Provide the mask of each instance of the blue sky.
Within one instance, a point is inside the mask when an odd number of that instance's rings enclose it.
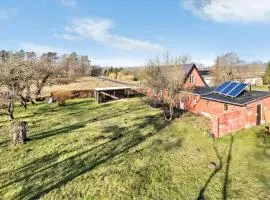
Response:
[[[207,65],[212,64],[216,56],[229,52],[234,51],[243,59],[247,61],[259,60],[266,61],[270,59],[270,38],[270,0],[169,0],[60,0],[0,0],[0,39],[1,49],[35,51],[39,53],[47,51],[56,51],[61,54],[75,51],[79,54],[89,55],[93,64],[108,65],[136,66],[144,63],[150,57],[168,51],[173,55],[189,54],[194,62],[201,62]]]

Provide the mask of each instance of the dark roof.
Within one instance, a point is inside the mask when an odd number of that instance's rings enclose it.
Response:
[[[198,86],[194,88],[193,89],[191,92],[191,93],[199,95],[203,95],[208,94],[214,91],[215,88],[213,87],[198,87]]]
[[[213,73],[211,69],[203,69],[199,70],[199,71],[202,76],[209,76],[213,75]]]
[[[242,106],[244,106],[255,101],[268,97],[270,97],[270,92],[266,91],[249,91],[242,93],[242,94],[235,98],[227,97],[222,95],[216,94],[212,92],[201,96],[201,98],[216,101],[231,104]]]
[[[191,64],[187,64],[181,65],[181,67],[183,71],[185,76],[187,76],[190,72],[195,65],[196,67],[195,63],[189,63]]]

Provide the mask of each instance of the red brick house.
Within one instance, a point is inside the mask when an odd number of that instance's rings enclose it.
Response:
[[[182,66],[185,74],[185,86],[193,88],[185,99],[180,97],[175,100],[175,107],[195,113],[201,114],[211,119],[212,133],[216,137],[220,137],[230,133],[241,129],[263,124],[269,121],[270,111],[270,92],[264,91],[255,91],[247,89],[243,90],[240,94],[233,98],[215,93],[215,88],[211,87],[208,87],[195,64],[190,64]],[[160,91],[159,96],[163,95],[165,99],[169,92],[165,90],[166,91]],[[146,92],[148,95],[153,96],[153,93]]]

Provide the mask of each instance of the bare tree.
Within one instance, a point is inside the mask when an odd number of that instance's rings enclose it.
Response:
[[[91,75],[91,62],[88,56],[79,56],[79,68],[77,72],[78,75],[83,76],[88,75],[86,76]]]
[[[14,108],[14,98],[7,92],[1,92],[0,95],[0,107],[1,115],[8,115],[11,120],[15,119],[14,118],[13,114]]]
[[[36,100],[40,94],[43,88],[47,82],[49,78],[49,77],[53,75],[55,70],[54,66],[54,62],[49,62],[45,60],[34,60],[36,61],[32,61],[31,64],[33,68],[33,75],[32,79],[34,86],[34,96]]]
[[[9,59],[5,62],[0,63],[0,86],[5,88],[8,92],[1,97],[5,100],[4,101],[5,103],[8,98],[8,112],[10,119],[13,119],[14,103],[15,99],[20,99],[23,94],[24,89],[25,89],[30,76],[32,76],[28,74],[28,68],[23,61],[16,59]]]
[[[217,57],[216,62],[215,60],[215,65],[213,69],[214,81],[215,85],[221,84],[222,83],[226,81],[233,80],[237,74],[237,70],[236,69],[241,63],[240,59],[236,53],[230,52],[232,53],[227,53],[221,56]]]
[[[7,108],[10,119],[14,118],[13,114],[14,110],[14,101],[19,100],[26,110],[27,108],[27,102],[30,101],[33,103],[32,97],[37,98],[49,77],[52,73],[51,66],[50,68],[51,63],[45,60],[37,59],[33,53],[27,54],[22,51],[18,52],[20,53],[15,53],[3,62],[0,62],[0,87],[4,88],[7,92],[0,98],[4,99],[3,103],[4,102],[8,104]],[[27,55],[27,59],[25,56]]]
[[[165,120],[172,120],[174,113],[174,104],[176,99],[186,96],[186,92],[192,88],[185,87],[184,80],[184,73],[182,67],[182,65],[187,63],[190,58],[187,56],[172,57],[167,53],[161,58],[158,56],[155,58],[148,61],[146,65],[145,71],[143,75],[144,84],[148,87],[153,89],[162,90],[168,90],[169,94],[168,97],[160,100],[169,105],[169,116],[167,116],[167,111],[166,107],[164,108]]]

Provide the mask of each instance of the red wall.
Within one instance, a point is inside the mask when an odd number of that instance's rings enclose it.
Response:
[[[224,103],[222,103],[215,101],[203,99],[200,98],[200,99],[196,105],[197,106],[194,106],[192,110],[188,110],[194,112],[203,112],[215,115],[217,115],[225,112],[224,109]],[[241,107],[233,105],[228,105],[228,110],[227,112],[235,111],[240,109]]]
[[[228,104],[228,110],[224,112],[224,103],[213,101],[209,101],[207,107],[207,100],[201,99],[195,107],[189,111],[202,114],[210,118],[212,125],[212,132],[216,137],[220,137],[225,135],[231,132],[234,132],[241,129],[256,126],[257,120],[257,105],[260,104],[262,105],[262,124],[266,123],[265,122],[265,112],[270,110],[270,97],[268,97],[242,107]]]
[[[266,122],[265,121],[265,111],[270,110],[270,97],[259,100],[246,106],[239,106],[228,104],[228,109],[226,112],[224,109],[224,103],[219,102],[211,100],[202,99],[199,95],[191,94],[187,95],[184,95],[185,101],[185,110],[195,113],[198,113],[208,117],[211,119],[212,128],[212,132],[216,137],[220,137],[232,132],[245,128],[251,127],[256,125],[257,117],[257,105],[260,104],[262,105],[262,123]],[[201,86],[205,86],[205,84],[198,72],[197,68],[193,68],[192,72],[189,74],[194,76],[195,83],[191,84],[189,81],[189,77],[187,77],[185,85],[186,87]],[[168,90],[163,90],[161,94],[159,90],[156,95],[151,88],[146,89],[147,96],[158,99],[162,95],[165,100],[167,100],[169,94]],[[181,95],[180,94],[175,98],[174,103],[175,107],[180,108],[180,99]]]
[[[251,103],[246,106],[239,106],[228,104],[228,109],[226,112],[224,109],[224,103],[219,102],[211,100],[202,99],[199,95],[191,94],[189,95],[185,95],[185,110],[195,113],[201,114],[211,119],[212,129],[212,133],[217,137],[221,137],[229,133],[234,132],[241,129],[256,126],[257,118],[257,105],[260,104],[262,105],[262,124],[265,123],[265,112],[270,110],[270,97],[259,100],[253,103]],[[161,93],[154,95],[153,93],[153,89],[147,88],[147,95],[153,98],[157,98],[161,97]],[[175,107],[180,108],[180,94],[175,99],[174,103]],[[167,89],[162,92],[164,100],[168,99],[169,94]]]
[[[185,87],[189,87],[200,86],[206,86],[206,85],[199,73],[199,72],[197,68],[193,68],[189,76],[187,78],[186,76],[186,80]],[[191,76],[193,76],[195,80],[195,82],[194,83],[190,83],[189,78]]]

